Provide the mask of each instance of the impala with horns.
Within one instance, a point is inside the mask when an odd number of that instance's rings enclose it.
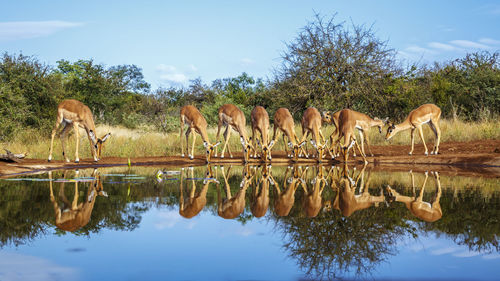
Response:
[[[73,99],[65,100],[58,105],[56,123],[51,135],[51,141],[48,161],[50,162],[52,159],[53,146],[54,138],[59,127],[63,128],[60,134],[62,149],[62,154],[66,162],[70,161],[65,152],[65,147],[64,140],[68,131],[73,127],[75,134],[76,143],[75,162],[79,163],[79,156],[78,152],[79,148],[79,127],[84,128],[87,134],[90,143],[92,156],[97,163],[100,158],[103,143],[107,140],[110,135],[110,133],[105,134],[102,138],[97,138],[93,116],[91,110],[81,102]]]
[[[257,142],[261,148],[262,152],[261,159],[264,161],[271,160],[271,149],[274,145],[275,141],[273,140],[269,143],[269,116],[267,112],[264,107],[260,106],[256,106],[251,113],[252,135],[252,145],[254,149],[253,157],[256,158],[258,157],[255,142]],[[258,137],[257,131],[260,135],[260,141]]]
[[[433,173],[434,175],[437,187],[437,191],[433,198],[431,202],[427,202],[423,201],[424,190],[428,178],[428,174],[429,173],[425,172],[425,178],[421,189],[418,197],[416,197],[414,176],[411,170],[410,173],[412,182],[413,196],[407,196],[401,195],[389,186],[385,189],[387,190],[388,201],[395,201],[404,203],[406,207],[413,215],[422,220],[428,222],[434,222],[438,220],[442,217],[442,212],[440,204],[440,198],[442,193],[439,175],[437,172]]]
[[[226,126],[224,134],[225,142],[220,157],[224,158],[225,150],[227,146],[231,159],[233,156],[228,143],[231,132],[231,128],[238,132],[240,136],[240,141],[242,145],[243,151],[243,157],[245,162],[248,162],[251,150],[254,149],[250,142],[246,132],[246,119],[244,114],[239,108],[232,104],[225,104],[219,108],[218,113],[218,128],[216,138],[218,141],[220,133],[221,126]],[[217,147],[215,150],[215,157],[217,157]]]
[[[206,150],[206,161],[210,162],[214,149],[220,142],[213,144],[209,141],[207,131],[207,124],[206,120],[196,107],[190,105],[186,105],[181,108],[180,113],[180,132],[181,152],[181,156],[184,157],[184,147],[182,137],[184,128],[184,124],[188,126],[185,136],[186,138],[186,149],[185,151],[188,155],[190,159],[193,159],[196,136],[195,132],[201,135],[203,142],[203,144]],[[189,153],[188,142],[189,136],[193,132],[193,140],[192,147],[190,155]]]
[[[361,150],[356,140],[355,133],[354,131],[356,127],[356,120],[352,110],[347,109],[343,109],[340,113],[339,118],[339,133],[336,142],[339,142],[342,137],[344,138],[344,143],[341,147],[344,157],[344,162],[346,163],[348,159],[348,154],[350,149],[355,145],[363,158],[364,162],[367,163],[366,156]]]
[[[279,135],[278,128],[283,134],[283,140],[285,144],[285,149],[288,157],[293,157],[293,161],[296,162],[298,159],[300,151],[305,142],[299,142],[294,129],[294,122],[293,118],[288,109],[284,108],[280,108],[275,112],[274,119],[274,126],[273,141],[276,142]],[[285,139],[285,135],[289,138],[288,146],[293,149],[291,153],[289,153],[287,147],[287,143]]]
[[[427,123],[432,130],[435,136],[435,144],[433,149],[430,154],[439,154],[439,145],[440,141],[441,133],[439,126],[439,122],[441,114],[441,109],[433,104],[424,104],[410,112],[407,118],[401,123],[396,125],[393,123],[389,123],[386,136],[387,141],[399,132],[409,129],[411,130],[410,138],[411,136],[411,149],[408,155],[412,155],[414,148],[414,133],[415,129],[418,129],[420,137],[424,146],[425,151],[424,155],[428,155],[428,150],[425,142],[422,128],[423,124]]]
[[[320,113],[317,109],[313,107],[309,107],[304,113],[301,123],[302,129],[302,138],[301,142],[306,141],[307,143],[307,136],[312,135],[311,143],[317,151],[317,161],[322,163],[323,154],[327,144],[321,130],[322,122],[322,117]],[[309,156],[306,147],[305,153],[306,158],[310,157]],[[323,142],[323,144],[320,143]]]

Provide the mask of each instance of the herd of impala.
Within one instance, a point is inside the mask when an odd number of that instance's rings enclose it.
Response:
[[[411,155],[414,149],[414,132],[417,128],[425,150],[425,156],[429,153],[423,136],[422,126],[427,123],[435,134],[436,141],[430,154],[438,154],[441,134],[439,124],[441,112],[440,108],[433,104],[425,104],[411,111],[406,119],[402,123],[397,124],[376,118],[372,118],[365,114],[348,109],[344,109],[336,112],[326,111],[322,114],[315,108],[311,107],[306,109],[301,120],[302,134],[300,140],[295,132],[294,119],[287,108],[279,108],[274,115],[273,137],[270,141],[268,133],[270,128],[269,115],[262,106],[256,106],[251,113],[252,138],[247,134],[245,114],[234,104],[225,104],[218,109],[218,126],[216,138],[216,143],[210,142],[207,132],[207,124],[206,120],[197,108],[189,104],[180,109],[180,131],[181,153],[183,157],[187,154],[190,159],[194,158],[194,150],[197,132],[202,138],[203,144],[206,149],[206,161],[210,162],[212,156],[217,157],[217,149],[221,128],[225,126],[224,137],[224,144],[219,158],[224,158],[226,149],[232,159],[233,155],[228,144],[232,129],[238,132],[242,147],[244,161],[248,162],[252,158],[260,158],[263,162],[272,161],[271,149],[277,142],[281,131],[287,156],[297,163],[299,157],[309,157],[307,146],[307,139],[311,137],[310,142],[316,150],[316,158],[319,163],[329,154],[332,159],[337,158],[342,152],[344,163],[348,160],[349,151],[354,145],[367,164],[364,146],[365,142],[368,152],[373,156],[366,131],[372,127],[378,127],[380,134],[384,125],[388,126],[385,138],[390,139],[398,132],[411,129],[411,149],[409,153]],[[95,127],[91,110],[85,105],[79,101],[70,99],[60,103],[58,107],[56,124],[51,135],[51,143],[48,161],[52,160],[53,142],[58,128],[63,127],[60,134],[64,161],[69,162],[65,149],[64,140],[69,129],[74,128],[76,137],[76,143],[75,162],[79,162],[78,150],[79,144],[79,138],[78,127],[85,128],[91,147],[91,152],[95,162],[99,160],[103,143],[109,138],[110,132],[99,139],[96,135]],[[336,128],[327,141],[321,130],[323,124],[332,124]],[[191,132],[193,136],[191,152],[189,154],[188,141]],[[185,124],[187,128],[185,133],[186,141],[186,150],[182,139]],[[361,146],[357,143],[355,133],[357,129],[359,133]],[[356,156],[354,148],[352,155]]]

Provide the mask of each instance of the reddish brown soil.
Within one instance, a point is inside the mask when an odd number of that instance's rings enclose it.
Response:
[[[456,174],[473,176],[494,177],[500,177],[500,140],[486,140],[482,141],[441,143],[440,154],[425,156],[423,145],[416,145],[413,156],[408,155],[410,147],[406,145],[400,146],[393,145],[389,146],[372,146],[374,157],[368,157],[369,164],[376,170],[406,171],[411,169],[415,171],[422,171],[431,170],[450,175]],[[24,173],[31,173],[55,169],[68,169],[98,167],[123,166],[128,165],[128,158],[109,157],[103,159],[96,163],[89,159],[85,159],[78,163],[66,163],[59,161],[48,162],[44,159],[26,159],[19,163],[12,163],[0,162],[0,177],[9,177]],[[152,157],[140,157],[131,159],[131,164],[137,166],[151,166],[174,167],[205,165],[204,155],[199,155],[192,160],[178,156]],[[243,164],[241,153],[235,153],[234,158],[212,158],[212,164]],[[272,165],[286,165],[293,163],[282,151],[273,151]],[[317,164],[315,159],[299,159],[298,164],[307,165]],[[361,157],[350,157],[349,164],[359,164]],[[323,164],[339,164],[338,161],[325,159]],[[260,162],[252,159],[251,164]]]

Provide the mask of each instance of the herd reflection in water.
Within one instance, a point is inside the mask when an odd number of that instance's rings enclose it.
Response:
[[[429,174],[426,171],[423,183],[417,196],[414,173],[410,170],[409,174],[412,184],[412,196],[402,195],[396,190],[388,185],[375,191],[375,196],[370,193],[371,170],[365,164],[358,173],[356,168],[350,170],[346,165],[342,167],[335,166],[329,167],[322,166],[304,167],[298,165],[286,167],[282,183],[273,178],[271,165],[253,166],[249,165],[243,166],[240,185],[236,193],[231,192],[230,176],[233,166],[214,167],[208,164],[204,178],[195,178],[193,167],[180,170],[179,214],[183,217],[189,219],[198,215],[207,204],[207,194],[211,185],[217,189],[217,214],[224,219],[235,219],[244,212],[248,194],[250,210],[253,216],[259,218],[265,216],[271,203],[270,192],[274,192],[272,207],[275,214],[281,217],[288,216],[295,203],[295,195],[299,187],[303,191],[301,206],[306,217],[314,219],[321,211],[328,212],[336,210],[346,217],[351,216],[354,212],[383,204],[403,203],[414,216],[426,222],[433,222],[443,217],[439,202],[441,195],[441,185],[438,172],[431,172],[435,180],[436,190],[431,202],[424,202],[423,197]],[[54,208],[55,224],[58,228],[67,231],[74,231],[86,225],[89,221],[97,196],[107,197],[107,193],[103,189],[100,172],[95,168],[91,177],[79,178],[76,170],[76,179],[64,180],[67,176],[68,171],[64,171],[64,179],[60,181],[58,198],[54,197],[52,172],[48,173],[50,189],[50,199]],[[80,194],[78,185],[81,181],[90,183],[82,202],[78,203]],[[69,201],[65,194],[65,185],[68,181],[74,184],[73,201]],[[327,200],[322,197],[325,188],[331,188],[335,195],[333,199]],[[222,181],[218,180],[218,173],[222,174]],[[198,182],[203,182],[200,189]]]
[[[435,180],[436,190],[430,203],[423,201],[424,192],[428,179],[427,171],[417,197],[414,172],[410,171],[412,186],[412,196],[401,195],[396,189],[388,185],[380,187],[370,194],[371,169],[365,165],[361,169],[334,166],[330,167],[320,166],[303,167],[298,165],[286,167],[281,183],[273,177],[271,165],[251,166],[243,166],[240,184],[235,194],[230,182],[232,166],[215,166],[207,165],[204,177],[195,179],[193,167],[181,169],[179,183],[179,215],[188,219],[195,217],[203,210],[207,203],[207,194],[212,185],[217,191],[217,215],[225,219],[235,219],[244,212],[248,195],[249,208],[253,216],[259,218],[265,216],[271,204],[274,213],[281,217],[288,216],[295,203],[297,190],[302,189],[301,204],[304,215],[309,218],[314,218],[321,212],[339,211],[343,216],[348,217],[360,210],[385,204],[403,203],[414,216],[426,222],[433,222],[443,217],[439,201],[441,196],[441,184],[438,172],[431,172]],[[84,226],[89,222],[97,196],[108,197],[103,188],[100,172],[95,168],[91,177],[78,178],[79,171],[75,171],[76,179],[66,180],[68,171],[64,171],[64,179],[59,182],[58,198],[54,196],[54,183],[52,172],[48,173],[50,189],[50,197],[54,210],[56,228],[68,231],[75,231]],[[79,200],[80,194],[78,185],[81,181],[90,182],[83,200]],[[71,203],[66,196],[65,185],[69,182],[74,185],[73,199]],[[323,199],[324,188],[331,188],[335,195],[333,199]],[[273,201],[270,197],[270,192],[274,192]]]

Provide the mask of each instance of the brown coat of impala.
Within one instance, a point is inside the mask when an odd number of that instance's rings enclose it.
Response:
[[[92,156],[96,162],[99,160],[101,153],[103,144],[111,134],[109,132],[101,138],[97,138],[96,135],[94,120],[91,110],[85,105],[79,101],[73,99],[69,99],[63,101],[58,105],[56,123],[52,131],[50,149],[48,159],[49,163],[52,159],[53,147],[54,138],[59,127],[64,127],[60,133],[63,157],[67,163],[69,160],[65,152],[65,147],[64,140],[67,133],[72,127],[75,132],[76,145],[75,158],[75,162],[79,163],[79,155],[78,151],[79,147],[79,127],[85,128],[90,144]]]
[[[261,176],[258,180],[257,184],[254,186],[252,191],[250,195],[250,209],[253,215],[258,218],[264,216],[267,212],[270,200],[269,197],[269,188],[270,182],[274,182],[271,172],[270,166],[263,165],[262,169]]]
[[[248,162],[249,157],[250,153],[253,148],[250,143],[246,131],[246,119],[244,114],[239,108],[232,104],[225,104],[219,108],[218,113],[218,127],[216,139],[219,140],[220,130],[222,126],[226,127],[224,134],[225,142],[220,157],[224,158],[225,150],[227,146],[231,159],[233,156],[228,145],[229,138],[231,133],[231,128],[238,132],[240,137],[240,141],[242,145],[243,151],[243,157],[245,162]],[[215,157],[217,157],[217,148],[215,148]]]
[[[207,167],[206,179],[204,180],[202,189],[196,194],[196,186],[194,178],[194,169],[191,169],[192,186],[188,198],[184,199],[183,192],[183,171],[181,171],[180,196],[179,207],[179,214],[185,218],[192,218],[200,213],[205,206],[207,201],[206,197],[208,189],[210,183],[218,183],[217,180],[213,179],[213,175],[212,170],[210,164]]]
[[[293,118],[288,109],[284,108],[280,108],[275,112],[274,119],[274,126],[273,141],[276,142],[279,135],[280,130],[283,134],[283,140],[285,144],[285,150],[288,157],[293,157],[293,161],[297,162],[301,148],[306,142],[300,142],[295,132],[294,127],[294,122]],[[287,147],[287,143],[285,139],[285,135],[289,140],[288,144],[292,149],[291,155],[288,151]]]
[[[264,161],[271,160],[271,149],[275,143],[273,139],[270,143],[269,140],[269,130],[270,126],[269,121],[269,116],[267,112],[264,107],[260,106],[256,106],[251,113],[252,137],[252,145],[254,149],[253,157],[256,158],[257,156],[257,152],[255,142],[256,142],[260,145],[262,154],[260,158]],[[260,142],[257,136],[257,131],[260,135]]]
[[[428,150],[426,146],[422,129],[423,124],[427,123],[434,133],[436,139],[434,147],[430,154],[439,154],[439,145],[440,141],[441,133],[439,126],[439,122],[441,114],[441,109],[433,104],[425,104],[410,112],[408,116],[402,123],[395,125],[394,123],[390,123],[387,130],[386,139],[387,141],[399,132],[409,129],[411,130],[410,138],[411,136],[411,149],[408,155],[412,155],[414,148],[414,132],[417,128],[425,150],[424,154],[428,156]]]
[[[206,161],[210,162],[214,149],[220,142],[213,144],[209,141],[207,131],[207,124],[206,120],[196,107],[190,105],[186,105],[181,108],[180,113],[180,132],[181,152],[181,156],[184,157],[184,144],[182,138],[184,128],[184,124],[188,126],[185,136],[186,140],[186,149],[185,151],[188,155],[190,159],[194,159],[194,150],[196,137],[196,133],[200,134],[202,138],[204,146],[206,150]],[[188,138],[191,133],[193,133],[193,140],[191,153],[189,153],[188,144]]]
[[[361,150],[356,140],[355,134],[356,124],[356,120],[354,111],[347,109],[342,109],[339,115],[339,132],[338,137],[335,143],[339,142],[343,136],[344,140],[344,144],[340,146],[344,156],[344,162],[346,163],[348,159],[349,150],[355,145],[363,158],[364,162],[367,163],[365,155]]]
[[[301,142],[306,142],[306,148],[307,146],[307,137],[312,134],[312,140],[311,142],[317,151],[317,161],[322,162],[324,151],[327,144],[321,130],[322,124],[322,117],[320,113],[317,109],[313,107],[309,107],[304,113],[301,121],[302,131],[302,137]],[[307,147],[305,150],[305,155],[308,159]]]
[[[303,205],[306,216],[311,218],[316,217],[319,213],[322,207],[322,193],[326,184],[327,184],[325,177],[324,179],[323,170],[324,169],[321,165],[319,168],[318,166],[318,171],[316,176],[312,182],[312,188],[308,188],[306,184],[302,184],[304,191]]]

